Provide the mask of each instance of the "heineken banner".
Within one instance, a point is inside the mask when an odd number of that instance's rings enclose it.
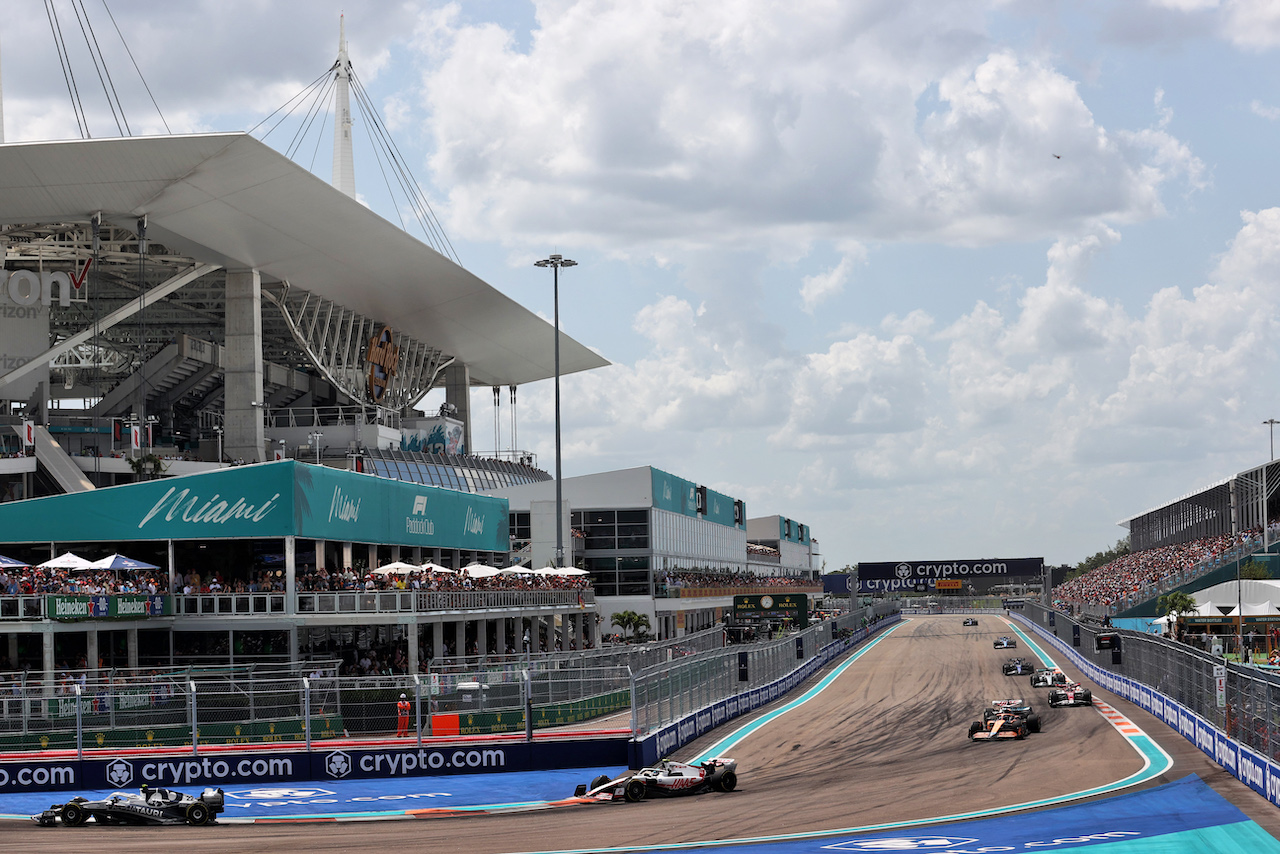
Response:
[[[80,596],[54,595],[48,598],[48,618],[60,621],[73,621],[95,619],[136,619],[157,616],[168,616],[173,614],[171,599],[163,595],[102,595]]]
[[[500,552],[509,548],[507,503],[505,499],[414,484],[291,461],[281,461],[4,504],[0,505],[0,528],[4,543],[101,542],[285,537],[289,536]],[[68,614],[65,619],[98,618],[98,613]]]

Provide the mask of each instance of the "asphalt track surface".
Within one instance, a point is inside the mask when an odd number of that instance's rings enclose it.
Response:
[[[1048,709],[1042,689],[1031,689],[1027,677],[1002,676],[999,665],[1013,653],[991,648],[994,637],[1012,632],[1005,619],[983,615],[977,628],[963,628],[961,616],[916,616],[877,643],[825,691],[740,741],[729,755],[739,760],[739,786],[736,792],[636,804],[592,805],[518,814],[354,823],[315,823],[158,828],[94,827],[45,829],[7,822],[0,830],[7,850],[30,852],[91,850],[98,854],[157,851],[212,852],[382,851],[392,849],[471,852],[565,851],[756,837],[934,818],[1069,794],[1132,775],[1144,762],[1102,715],[1090,708]],[[1196,775],[1270,834],[1280,839],[1280,811],[1232,777],[1176,733],[1139,708],[1095,687],[1095,696],[1120,710],[1153,737],[1174,760],[1170,770],[1139,787],[1151,787]],[[969,743],[966,730],[988,699],[1013,696],[1031,698],[1043,720],[1043,731],[1021,742]],[[695,757],[745,721],[740,718],[679,751],[674,758]],[[795,698],[796,692],[755,714],[764,715]],[[1016,654],[1033,658],[1021,639]],[[1081,675],[1061,660],[1057,662],[1076,679]]]

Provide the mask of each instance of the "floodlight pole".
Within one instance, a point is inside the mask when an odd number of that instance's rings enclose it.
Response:
[[[553,291],[555,336],[554,343],[554,381],[555,457],[556,549],[555,563],[557,567],[565,566],[564,557],[562,491],[561,428],[560,353],[560,336],[558,298],[558,272],[561,267],[576,266],[577,262],[564,258],[558,254],[552,254],[548,258],[535,262],[535,266],[553,268]]]

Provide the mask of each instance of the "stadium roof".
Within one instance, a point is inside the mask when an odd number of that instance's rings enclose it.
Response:
[[[521,384],[554,376],[553,329],[547,322],[442,255],[261,142],[244,133],[211,134],[0,144],[0,224],[85,221],[100,211],[106,221],[131,230],[142,215],[148,217],[148,237],[200,261],[234,269],[258,268],[265,282],[282,281],[335,302],[453,355],[469,367],[473,384]],[[561,373],[571,373],[609,365],[607,360],[565,335],[561,340]]]

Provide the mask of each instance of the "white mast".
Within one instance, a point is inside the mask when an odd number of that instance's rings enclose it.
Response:
[[[340,16],[340,35],[338,59],[336,65],[334,134],[332,180],[334,186],[352,198],[356,197],[351,132],[352,125],[349,101],[349,89],[351,68],[345,36],[345,16]]]
[[[4,142],[3,101],[3,93],[2,82],[0,82],[0,143]]]

